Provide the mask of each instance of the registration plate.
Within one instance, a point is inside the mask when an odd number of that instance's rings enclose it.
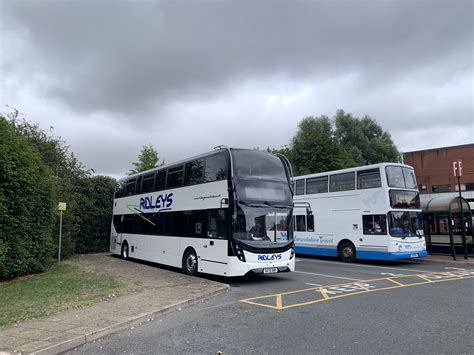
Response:
[[[419,257],[419,254],[418,253],[414,253],[409,256],[413,258],[415,257]]]
[[[278,268],[265,268],[264,270],[263,268],[263,273],[265,274],[272,273],[276,273],[278,272]]]

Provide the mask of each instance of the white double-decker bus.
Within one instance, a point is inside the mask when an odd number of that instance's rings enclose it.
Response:
[[[295,208],[295,253],[338,257],[344,261],[353,261],[357,259],[391,260],[423,257],[427,255],[422,222],[419,193],[413,168],[406,165],[394,163],[383,163],[297,177],[294,178],[294,202],[303,201],[310,203],[313,216],[307,216],[301,211]]]
[[[250,272],[262,274],[293,271],[295,266],[293,232],[293,205],[288,163],[285,159],[269,153],[254,150],[229,148],[221,146],[211,152],[176,163],[167,165],[127,177],[121,180],[115,194],[111,232],[110,251],[126,259],[130,257],[181,268],[187,274],[194,275],[199,272],[225,276],[240,276]]]

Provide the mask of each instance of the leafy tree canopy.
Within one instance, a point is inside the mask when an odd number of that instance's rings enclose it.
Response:
[[[393,142],[389,133],[384,131],[376,121],[368,116],[365,116],[361,119],[346,113],[342,110],[338,110],[332,120],[326,116],[315,117],[311,116],[305,118],[299,123],[297,132],[288,146],[277,149],[267,150],[285,155],[292,163],[295,175],[301,175],[334,170],[357,166],[382,162],[399,162],[399,153]]]
[[[164,165],[164,161],[160,162],[159,152],[150,144],[143,147],[138,157],[138,161],[133,163],[134,169],[130,170],[129,175],[130,175],[147,170],[160,166]]]

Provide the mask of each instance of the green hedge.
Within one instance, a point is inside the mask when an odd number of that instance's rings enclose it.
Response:
[[[16,130],[5,118],[0,116],[0,258],[0,279],[7,279],[34,272],[42,271],[50,264],[55,248],[53,241],[54,211],[56,200],[56,181],[50,170],[44,163],[40,155],[33,145]]]

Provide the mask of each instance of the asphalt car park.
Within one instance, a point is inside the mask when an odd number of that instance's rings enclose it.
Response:
[[[113,335],[74,350],[85,353],[112,353],[116,352],[135,353],[215,353],[221,350],[224,354],[245,353],[339,353],[343,352],[360,353],[448,353],[471,353],[474,345],[472,334],[473,316],[474,266],[467,264],[458,264],[439,262],[431,262],[427,259],[396,262],[359,262],[348,264],[332,259],[297,256],[296,272],[218,280],[231,284],[231,289],[228,293],[172,314],[167,315],[136,328]]]

